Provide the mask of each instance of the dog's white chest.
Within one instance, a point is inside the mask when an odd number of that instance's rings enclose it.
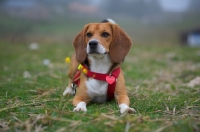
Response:
[[[108,83],[106,81],[102,81],[91,78],[89,78],[86,82],[87,90],[89,91],[87,91],[89,95],[93,102],[97,102],[102,103],[106,101],[107,99],[107,95]],[[108,54],[104,55],[103,56],[103,57],[98,58],[98,55],[89,55],[88,58],[90,59],[91,63],[90,67],[92,72],[95,72],[105,74],[108,72],[112,64],[112,63]]]
[[[108,83],[104,81],[100,81],[95,79],[89,78],[86,82],[87,90],[89,91],[87,91],[89,95],[93,102],[103,103],[104,102],[107,100],[107,95]]]

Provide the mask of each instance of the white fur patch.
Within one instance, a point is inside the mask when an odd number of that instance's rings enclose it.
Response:
[[[86,103],[84,102],[79,102],[76,107],[76,108],[73,109],[74,112],[78,112],[81,111],[86,112],[87,111],[86,107]]]
[[[122,114],[128,112],[128,113],[132,113],[137,112],[132,108],[131,108],[125,104],[123,103],[119,105],[121,115]]]
[[[97,51],[99,54],[97,55],[103,56],[106,51],[106,50],[102,45],[97,39],[92,39],[88,42],[87,46],[86,51],[88,54],[90,52],[90,48],[89,43],[92,41],[97,41],[98,43],[97,47]]]
[[[90,97],[91,99],[92,97],[92,101],[95,102],[101,103],[106,102],[107,98],[107,93],[108,83],[103,81],[95,80],[97,79],[90,79],[92,78],[88,79],[88,81],[86,81],[86,85],[88,89],[88,91],[87,91]]]
[[[106,81],[102,81],[90,78],[86,81],[87,90],[89,91],[87,91],[89,95],[92,100],[92,101],[102,103],[106,101],[107,99],[107,93],[108,83]],[[99,54],[103,56],[97,58],[98,54],[89,54],[88,58],[90,59],[91,63],[90,68],[92,72],[95,72],[105,74],[107,73],[112,65],[112,63],[108,54]]]
[[[109,18],[106,19],[106,20],[113,24],[115,24],[117,23],[113,20]]]
[[[95,72],[105,74],[109,71],[112,65],[111,59],[110,58],[108,54],[89,54],[88,57],[91,62],[90,68],[92,72]]]
[[[65,91],[63,92],[63,96],[69,95],[73,95],[74,93],[71,87],[67,87]]]

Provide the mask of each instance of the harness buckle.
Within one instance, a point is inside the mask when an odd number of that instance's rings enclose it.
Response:
[[[71,85],[73,94],[73,97],[76,93],[76,90],[78,86],[76,84],[72,83]]]

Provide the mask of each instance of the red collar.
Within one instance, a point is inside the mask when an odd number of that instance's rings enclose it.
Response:
[[[79,70],[76,74],[73,80],[73,83],[77,84],[78,86],[80,82],[80,72],[82,72],[88,77],[89,77],[93,78],[97,80],[105,81],[109,84],[108,85],[107,95],[109,99],[113,99],[114,97],[114,93],[117,79],[120,73],[120,69],[119,67],[114,70],[109,74],[103,74],[90,71],[86,66],[80,64],[78,68]]]

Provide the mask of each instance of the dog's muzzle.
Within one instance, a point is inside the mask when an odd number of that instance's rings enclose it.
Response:
[[[89,42],[89,52],[90,54],[94,53],[98,53],[98,41],[94,40],[93,40]]]

